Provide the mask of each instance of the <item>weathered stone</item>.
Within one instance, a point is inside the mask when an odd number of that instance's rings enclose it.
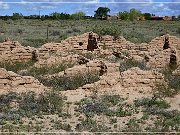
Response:
[[[5,92],[11,91],[18,92],[26,92],[28,90],[37,92],[42,91],[43,91],[47,88],[43,86],[38,80],[33,77],[29,76],[21,76],[11,71],[6,71],[5,69],[1,68],[0,69],[0,94],[4,93]]]

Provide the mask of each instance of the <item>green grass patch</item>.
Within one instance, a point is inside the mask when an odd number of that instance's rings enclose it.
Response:
[[[122,72],[123,72],[133,67],[138,67],[143,70],[144,70],[148,69],[146,67],[146,63],[143,61],[139,62],[141,61],[137,61],[133,59],[128,59],[126,60],[125,60],[121,62],[120,63],[119,71]]]
[[[99,76],[91,74],[87,74],[83,75],[79,75],[68,77],[70,76],[54,77],[53,77],[47,80],[48,79],[39,78],[39,79],[45,86],[52,87],[57,90],[73,90],[78,88],[81,87],[86,84],[90,84],[96,82],[100,80]]]
[[[70,63],[63,63],[61,64],[55,65],[48,67],[44,67],[36,68],[38,67],[33,67],[29,69],[26,75],[28,75],[32,76],[37,77],[41,75],[52,74],[58,73],[65,70],[65,69],[70,68],[74,66],[74,64]]]
[[[0,68],[4,68],[8,71],[12,71],[16,73],[21,70],[27,69],[32,66],[34,65],[34,61],[28,61],[26,62],[10,62],[0,63]]]

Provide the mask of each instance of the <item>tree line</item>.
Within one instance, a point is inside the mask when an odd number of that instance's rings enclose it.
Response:
[[[39,19],[44,20],[48,19],[53,20],[66,20],[70,19],[74,20],[87,19],[105,19],[109,16],[111,16],[107,14],[110,13],[111,10],[107,7],[100,7],[95,11],[94,17],[90,16],[85,16],[87,15],[83,12],[77,12],[72,14],[62,13],[54,12],[48,15],[35,15],[23,16],[23,14],[21,13],[14,13],[10,16],[6,15],[7,16],[0,16],[0,19],[6,20],[9,19],[15,20],[20,19]],[[155,16],[155,14],[147,13],[142,13],[141,11],[134,8],[130,9],[129,12],[125,11],[117,13],[117,17],[122,20],[130,20],[132,21],[137,19],[137,17],[142,17],[146,20],[151,20],[151,17],[154,16]],[[173,20],[180,20],[180,15],[177,17],[173,16]]]

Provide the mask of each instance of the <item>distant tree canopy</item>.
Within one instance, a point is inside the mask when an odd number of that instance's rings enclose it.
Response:
[[[22,19],[23,17],[22,13],[13,13],[12,18],[14,20],[18,19]]]
[[[84,19],[85,15],[87,15],[83,12],[77,12],[73,14],[72,13],[71,18],[77,20]]]
[[[95,11],[94,17],[90,16],[85,16],[87,15],[83,12],[76,12],[72,14],[62,13],[54,12],[48,15],[33,15],[23,16],[23,14],[21,13],[13,13],[12,15],[0,16],[0,19],[6,20],[10,19],[14,20],[21,19],[36,19],[47,20],[45,19],[54,20],[66,20],[71,19],[75,20],[88,19],[92,19],[96,18],[98,19],[102,19],[108,16],[108,14],[110,11],[111,10],[107,7],[100,7]],[[116,15],[122,20],[132,20],[130,21],[137,20],[138,18],[142,18],[146,20],[151,20],[152,16],[155,16],[155,14],[147,13],[141,13],[141,11],[137,9],[133,8],[128,11],[120,12]],[[175,21],[180,21],[180,15],[178,16],[172,16],[172,20]]]
[[[145,20],[150,20],[152,15],[154,15],[150,13],[146,13],[142,14],[141,11],[133,8],[132,10],[131,8],[129,12],[125,11],[124,12],[120,12],[117,14],[120,19],[123,20],[131,20],[132,21],[137,19],[137,17],[139,17],[144,16]]]
[[[125,11],[124,12],[120,12],[118,13],[118,17],[122,20],[129,20],[129,12]]]
[[[101,18],[102,20],[103,17],[107,17],[108,13],[109,11],[110,13],[110,9],[106,7],[99,7],[95,12],[95,13],[94,17],[97,18]]]
[[[137,17],[142,16],[142,15],[141,11],[138,10],[133,8],[132,10],[131,8],[129,12],[125,11],[123,12],[119,12],[118,14],[119,18],[123,20],[131,20],[132,21],[137,19]]]
[[[143,14],[146,20],[150,20],[152,15],[149,13],[145,13]]]
[[[130,8],[129,19],[132,21],[138,19],[136,18],[142,15],[140,10],[134,9],[135,8],[131,9]]]
[[[70,14],[62,13],[54,12],[49,15],[53,18],[52,19],[56,20],[59,19],[63,19],[61,20],[66,19],[70,19],[71,15],[70,17]]]

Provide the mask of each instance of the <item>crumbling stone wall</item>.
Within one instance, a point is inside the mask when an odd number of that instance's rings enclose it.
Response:
[[[79,74],[84,75],[88,73],[93,74],[97,74],[97,76],[100,72],[101,68],[101,62],[98,60],[94,60],[92,61],[91,61],[85,64],[81,65],[76,65],[71,68],[69,68],[64,71],[53,75],[49,75],[49,77],[60,76],[74,76],[79,75],[81,75]],[[110,73],[115,72],[119,70],[119,65],[118,63],[114,63],[104,62],[104,63],[107,67],[107,73]]]
[[[163,80],[164,78],[162,74],[154,71],[146,71],[142,70],[137,67],[134,67],[126,71],[122,72],[121,76],[122,82],[122,86],[127,88],[128,87],[154,87],[156,82],[159,82]]]
[[[159,69],[161,69],[167,65],[169,64],[170,60],[171,51],[174,50],[176,51],[177,60],[177,64],[179,64],[180,52],[180,38],[178,38],[174,36],[169,36],[169,40],[170,48],[165,50],[163,50],[164,40],[165,37],[163,36],[159,37],[157,37],[150,42],[148,46],[149,47],[148,50],[148,55],[150,56],[150,60],[148,64],[148,67]]]
[[[149,67],[153,67],[154,68],[158,67],[162,67],[169,62],[169,57],[170,54],[165,50],[163,51],[164,40],[164,36],[154,38],[149,44],[145,43],[139,44],[135,44],[128,41],[124,38],[120,37],[115,40],[113,36],[112,36],[106,35],[108,36],[103,36],[102,35],[101,40],[98,41],[97,45],[101,48],[98,52],[102,54],[112,55],[113,51],[111,50],[115,49],[121,52],[128,52],[129,56],[135,59],[140,60],[144,58],[144,56],[148,56],[150,61],[148,64]],[[36,50],[37,54],[38,54],[38,58],[40,65],[46,62],[48,61],[46,60],[53,61],[58,61],[57,58],[53,58],[52,59],[52,54],[54,53],[58,55],[60,55],[65,52],[74,51],[86,52],[88,43],[88,39],[89,33],[84,33],[84,34],[76,36],[70,37],[60,43],[48,43],[43,45],[43,46]],[[8,61],[8,60],[12,61],[19,60],[19,61],[32,59],[32,53],[35,48],[29,47],[25,47],[21,46],[18,42],[14,43],[10,41],[6,41],[8,42],[0,43],[0,61]],[[179,60],[180,48],[180,38],[178,38],[174,36],[169,36],[169,43],[171,48],[174,47],[177,51],[177,57]],[[97,34],[93,33],[94,36],[98,39],[99,36]]]
[[[6,69],[0,68],[0,94],[1,94],[11,91],[17,92],[21,92],[34,91],[38,93],[44,91],[45,89],[45,88],[38,80],[33,77],[29,76],[21,76],[11,71],[7,71]]]
[[[114,85],[118,85],[122,88],[128,88],[126,89],[132,88],[136,89],[140,88],[141,90],[145,90],[149,88],[150,89],[154,88],[155,84],[159,82],[163,82],[164,80],[164,78],[162,74],[154,71],[146,71],[142,70],[137,67],[134,67],[126,71],[122,72],[121,76],[119,73],[120,72],[116,72],[110,73],[106,76],[105,76],[99,80],[99,81],[92,84],[88,84],[82,87],[82,89],[91,90],[96,89],[98,90],[104,88],[112,87],[112,91]]]
[[[25,47],[21,46],[21,44],[19,42],[15,41],[16,42],[8,41],[6,42],[0,43],[0,62],[11,61],[24,61],[31,60],[32,58],[32,53],[35,49],[36,48],[29,47]]]

